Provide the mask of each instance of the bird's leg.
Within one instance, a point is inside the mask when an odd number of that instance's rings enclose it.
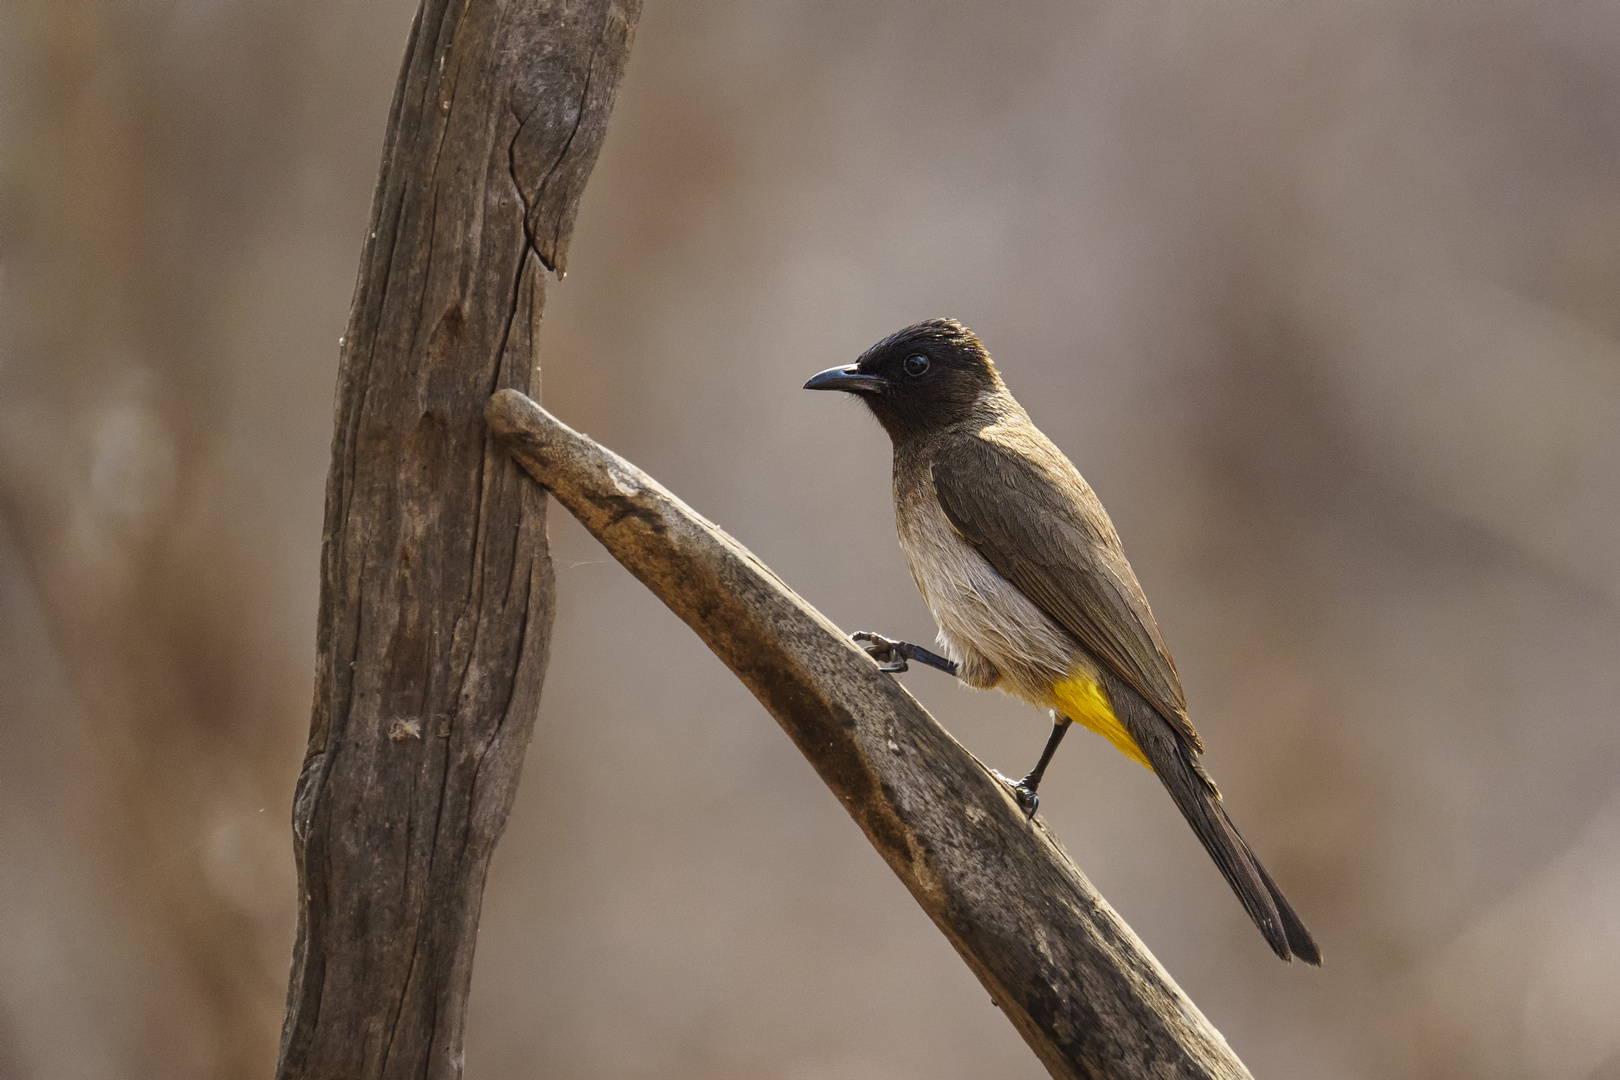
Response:
[[[958,665],[954,662],[917,645],[902,641],[895,641],[870,632],[862,631],[852,634],[851,638],[879,663],[881,671],[892,673],[909,671],[908,661],[914,661],[940,670],[954,676],[958,674]]]
[[[1014,786],[1015,797],[1028,818],[1032,818],[1038,806],[1039,800],[1037,788],[1049,764],[1072,721],[1069,717],[1053,709],[1052,714],[1054,726],[1040,758],[1031,772]]]

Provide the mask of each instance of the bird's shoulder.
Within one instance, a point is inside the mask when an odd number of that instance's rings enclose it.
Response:
[[[1068,544],[1080,540],[1123,557],[1123,546],[1114,524],[1093,489],[1064,453],[1020,411],[940,442],[929,464],[929,474],[936,487],[941,483],[985,485],[987,497],[991,492],[1040,511],[1043,526],[1074,534],[1064,538]]]

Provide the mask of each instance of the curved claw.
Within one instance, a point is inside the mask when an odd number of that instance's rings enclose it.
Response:
[[[879,663],[879,670],[888,673],[901,673],[909,670],[909,665],[905,656],[895,648],[900,643],[872,632],[858,631],[850,635],[852,639]]]
[[[1021,809],[1023,809],[1027,820],[1032,819],[1036,812],[1040,801],[1038,793],[1021,781],[1013,787],[1014,797]]]
[[[891,653],[897,642],[875,633],[867,631],[856,631],[850,635],[851,639],[858,643],[864,643],[861,647],[870,653],[876,654],[881,653],[885,655]]]

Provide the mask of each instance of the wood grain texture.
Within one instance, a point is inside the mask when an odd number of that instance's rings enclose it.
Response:
[[[535,336],[544,303],[544,269],[563,270],[576,208],[600,146],[640,9],[639,1],[425,0],[413,27],[395,94],[358,284],[342,350],[323,542],[316,687],[309,743],[292,819],[300,887],[298,925],[278,1072],[279,1078],[459,1077],[465,1007],[485,875],[510,807],[538,705],[553,612],[553,579],[545,535],[544,500],[486,436],[482,406],[496,387],[536,389]]]
[[[1006,786],[940,727],[902,687],[748,551],[629,463],[558,421],[516,390],[501,390],[486,410],[490,427],[531,475],[553,493],[609,551],[699,635],[770,711],[1056,1078],[1241,1078],[1249,1075],[1222,1038],[1078,870],[1039,818],[1027,823]]]

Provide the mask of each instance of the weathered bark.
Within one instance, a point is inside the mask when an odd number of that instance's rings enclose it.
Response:
[[[301,901],[278,1077],[459,1077],[467,990],[487,864],[505,823],[538,704],[553,612],[553,580],[545,536],[543,499],[485,435],[482,405],[495,388],[536,386],[535,336],[544,301],[544,268],[562,273],[576,207],[598,152],[640,9],[639,0],[425,0],[412,31],[394,101],[357,289],[342,353],[323,543],[317,679],[309,745],[293,812]]]
[[[549,489],[618,559],[691,627],[771,712],[1056,1078],[1241,1078],[1249,1075],[1222,1038],[1073,864],[1039,819],[1027,823],[1006,786],[943,730],[902,687],[750,553],[629,463],[568,428],[518,392],[503,389],[488,404],[488,424],[528,472]]]

